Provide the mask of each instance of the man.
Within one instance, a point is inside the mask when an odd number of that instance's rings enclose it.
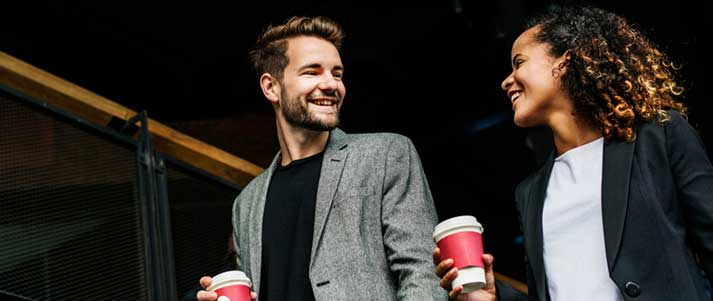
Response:
[[[268,28],[259,39],[255,50],[251,52],[251,59],[260,77],[260,85],[265,97],[274,107],[280,151],[270,166],[241,192],[234,205],[233,222],[239,268],[253,280],[253,299],[270,300],[446,300],[446,294],[438,286],[438,278],[434,276],[430,253],[434,246],[431,235],[437,220],[434,205],[417,152],[408,138],[394,134],[371,134],[349,135],[338,129],[340,108],[346,92],[343,80],[344,69],[338,51],[344,35],[338,24],[324,17],[308,18],[296,17],[279,26]],[[215,300],[216,294],[202,290],[196,296],[201,300]],[[211,282],[210,277],[202,277],[201,284],[205,289]]]

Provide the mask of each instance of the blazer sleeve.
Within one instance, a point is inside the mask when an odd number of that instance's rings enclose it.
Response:
[[[232,226],[233,224],[233,237],[232,242],[235,254],[235,266],[237,270],[244,271],[242,264],[240,253],[240,247],[239,243],[240,239],[239,234],[239,228],[240,208],[241,196],[244,194],[242,193],[235,198],[233,205]]]
[[[403,136],[395,135],[388,148],[385,161],[382,197],[382,222],[383,240],[390,268],[398,280],[397,300],[447,300],[447,293],[438,286],[439,280],[435,275],[432,260],[432,250],[436,247],[431,234],[438,220],[433,201],[421,163],[415,148],[409,139]]]
[[[237,269],[247,273],[249,277],[259,277],[259,271],[252,271],[250,265],[249,250],[247,233],[249,230],[248,223],[249,225],[250,204],[254,204],[254,200],[259,197],[260,190],[257,188],[262,186],[268,178],[266,173],[262,173],[250,182],[239,194],[234,201],[232,211],[233,241],[233,245],[235,253],[235,265]],[[259,280],[253,279],[253,283]],[[245,226],[245,230],[240,228]]]
[[[693,250],[713,286],[713,168],[702,141],[694,129],[676,112],[671,112],[671,119],[666,125],[666,146],[670,166],[678,193],[679,201],[683,209],[685,220],[687,224],[687,229],[693,241]]]
[[[532,175],[519,184],[516,189],[515,196],[516,207],[518,212],[518,220],[520,224],[520,229],[524,236],[525,235],[524,228],[524,224],[523,213],[526,212],[525,204],[525,200],[529,194],[529,189],[532,179]],[[525,254],[524,263],[526,267],[527,282],[528,288],[528,293],[527,300],[538,300],[536,282],[534,278],[534,274],[529,263],[529,259],[527,254],[527,250],[525,247]],[[527,237],[524,238],[527,240]]]

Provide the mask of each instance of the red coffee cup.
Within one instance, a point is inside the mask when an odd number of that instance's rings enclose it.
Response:
[[[449,258],[453,259],[454,263],[454,267],[458,268],[458,276],[452,281],[452,286],[463,285],[463,293],[475,291],[485,286],[485,279],[484,264],[482,260],[483,251],[482,238],[483,227],[474,216],[465,215],[451,218],[440,223],[436,226],[433,235],[434,240],[440,250],[441,259],[445,260]]]
[[[224,272],[213,277],[212,284],[206,289],[209,291],[215,291],[218,295],[218,301],[251,301],[250,293],[251,281],[242,271],[234,270],[230,271]]]

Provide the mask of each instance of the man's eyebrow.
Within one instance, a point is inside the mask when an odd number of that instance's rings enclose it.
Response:
[[[318,63],[314,63],[312,64],[305,65],[299,68],[298,67],[298,71],[301,71],[305,69],[319,69],[324,67],[320,64]],[[333,70],[338,71],[344,71],[344,67],[341,65],[337,65],[335,66],[334,66]]]
[[[298,68],[298,72],[299,71],[306,69],[317,69],[322,68],[321,64],[316,63],[312,63],[312,64],[305,65]]]

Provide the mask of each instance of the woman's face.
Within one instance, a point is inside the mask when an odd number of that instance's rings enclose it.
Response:
[[[560,85],[560,79],[565,70],[561,65],[565,57],[556,58],[549,55],[550,45],[535,41],[534,36],[540,28],[534,27],[523,32],[513,44],[511,53],[512,73],[502,82],[501,87],[505,91],[512,104],[512,108],[515,112],[514,117],[515,124],[521,127],[529,127],[549,124],[554,113],[562,109],[566,109],[570,105]]]

